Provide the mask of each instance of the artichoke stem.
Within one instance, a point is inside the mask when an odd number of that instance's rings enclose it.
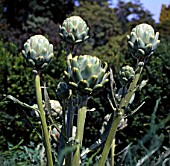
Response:
[[[143,69],[144,65],[142,62],[139,62],[138,65],[137,72],[136,70],[135,76],[130,86],[126,95],[121,99],[118,109],[119,113],[118,112],[117,116],[113,122],[112,126],[106,141],[103,152],[102,151],[102,156],[99,162],[99,166],[101,166],[105,165],[106,160],[110,150],[111,146],[113,147],[114,145],[112,144],[115,137],[116,132],[121,120],[122,116],[124,113],[124,109],[126,109],[130,101],[130,100],[136,89],[136,86],[140,77],[141,73]],[[114,163],[114,155],[112,155],[112,166]],[[113,152],[113,149],[112,150]]]
[[[53,166],[53,162],[52,158],[51,149],[50,140],[48,131],[47,126],[45,114],[43,107],[42,100],[42,94],[40,84],[40,77],[38,73],[35,76],[35,82],[36,96],[37,100],[38,108],[40,112],[41,123],[44,136],[45,142],[45,147],[47,158],[47,160],[48,166]]]
[[[104,149],[101,156],[102,156],[99,162],[99,166],[104,166],[109,152],[112,144],[112,146],[115,146],[111,143],[113,143],[113,140],[115,136],[117,129],[120,123],[121,117],[122,116],[118,116],[114,121],[111,128],[107,139],[105,144]],[[114,166],[114,156],[112,153],[112,163],[113,165],[111,166]],[[112,151],[113,153],[113,148]]]
[[[67,132],[67,137],[68,139],[72,137],[73,124],[74,116],[74,108],[73,106],[72,95],[69,101],[69,103],[67,115],[67,129],[66,134]],[[66,160],[66,165],[68,166],[72,166],[72,160],[73,154],[72,152],[67,154],[66,153],[65,162]]]
[[[114,162],[115,150],[115,137],[112,142],[111,151],[111,166],[114,166]]]
[[[72,136],[72,130],[73,126],[74,114],[74,110],[72,98],[71,98],[69,102],[68,110],[67,115],[67,138],[73,137]]]
[[[82,144],[84,132],[84,128],[86,116],[87,106],[87,98],[82,97],[81,99],[82,99],[81,103],[82,107],[78,110],[77,128],[76,135],[76,142],[77,140],[79,144],[75,152],[73,159],[73,165],[78,166],[80,165],[80,151]]]

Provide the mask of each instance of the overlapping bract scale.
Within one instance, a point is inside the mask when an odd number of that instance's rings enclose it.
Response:
[[[27,62],[28,63],[32,66],[36,68],[37,70],[41,70],[43,69],[49,64],[53,57],[54,56],[53,51],[53,45],[49,43],[48,39],[41,35],[36,35],[34,36],[33,36],[29,39],[28,39],[24,45],[24,50],[22,50],[23,55]]]
[[[135,76],[135,72],[133,68],[128,65],[124,66],[123,66],[119,72],[120,78],[121,78],[121,82],[124,86],[125,85],[133,80],[134,76]]]
[[[134,28],[133,28],[130,34],[131,35],[127,35],[128,45],[129,49],[134,57],[137,59],[142,59],[149,58],[155,51],[160,42],[160,40],[158,40],[159,36],[159,32],[156,32],[156,35],[153,28],[151,25],[144,23],[143,23],[138,25]]]
[[[59,34],[63,40],[69,43],[73,44],[77,44],[85,41],[89,38],[88,34],[89,28],[86,23],[81,17],[77,16],[72,16],[70,17],[65,20],[64,21],[62,25],[62,26],[58,27],[60,28],[60,32]]]
[[[88,94],[97,93],[97,91],[101,89],[105,83],[109,81],[108,76],[109,76],[109,72],[105,71],[107,70],[107,65],[106,61],[102,66],[101,60],[96,57],[95,57],[88,55],[79,55],[81,56],[76,56],[73,58],[68,60],[67,65],[67,71],[64,72],[65,76],[65,79],[69,86],[73,89],[75,89],[82,94]]]

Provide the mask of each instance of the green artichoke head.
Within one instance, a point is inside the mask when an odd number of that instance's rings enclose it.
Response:
[[[70,17],[65,20],[64,21],[62,25],[62,26],[59,27],[60,31],[59,35],[60,35],[63,40],[69,43],[74,44],[80,43],[85,41],[89,38],[88,34],[89,28],[86,23],[81,17],[77,16],[72,16]]]
[[[131,35],[127,35],[128,45],[129,49],[131,52],[134,58],[139,59],[143,59],[147,58],[147,59],[154,53],[158,46],[160,42],[160,40],[158,40],[159,36],[159,32],[156,32],[156,35],[152,26],[148,24],[144,23],[138,25],[134,28],[133,28],[130,34]]]
[[[43,69],[49,64],[53,57],[54,56],[53,51],[53,45],[49,43],[49,42],[44,36],[40,35],[36,35],[29,38],[24,45],[24,50],[22,50],[23,55],[27,62],[29,64],[37,70],[41,70]]]
[[[121,80],[122,85],[124,85],[128,83],[133,80],[134,76],[135,76],[135,72],[133,68],[128,65],[124,66],[123,66],[119,72],[119,73]]]
[[[75,89],[81,94],[87,95],[96,93],[102,88],[105,83],[109,81],[108,76],[109,76],[109,72],[105,71],[107,70],[107,65],[106,61],[102,66],[101,60],[96,57],[95,57],[88,55],[79,55],[81,56],[76,56],[73,58],[68,60],[67,64],[67,68],[68,70],[64,72],[65,76],[65,79],[68,84],[73,90]]]

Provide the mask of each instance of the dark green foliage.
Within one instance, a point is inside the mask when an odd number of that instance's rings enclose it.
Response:
[[[169,29],[170,25],[170,20],[168,21],[166,21],[157,25],[157,28],[160,33],[160,36],[165,40],[168,42],[170,39],[170,27]]]
[[[29,32],[35,32],[38,30],[36,29],[41,29],[41,27],[45,24],[47,23],[45,22],[49,22],[49,18],[48,17],[44,17],[38,16],[37,17],[34,15],[29,15],[27,20],[26,21],[25,26],[24,24],[23,29]]]
[[[32,80],[33,78],[30,69],[26,68],[25,69],[26,64],[23,57],[22,56],[20,52],[19,54],[17,48],[14,44],[10,43],[4,43],[2,40],[0,43],[0,66],[1,70],[0,75],[0,87],[1,85],[0,94],[6,95],[4,94],[9,94],[13,95],[17,97],[21,96],[25,98],[30,98],[33,94],[34,93],[32,87],[31,89],[29,88],[33,86]],[[2,100],[2,95],[1,98]]]
[[[111,68],[116,72],[114,73],[118,73],[120,68],[123,64],[124,63],[128,63],[123,60],[126,59],[126,55],[128,54],[128,51],[126,39],[126,35],[120,35],[115,37],[116,36],[111,37],[107,43],[106,44],[96,48],[95,50],[94,48],[93,54],[100,58],[103,61],[107,62]]]
[[[148,85],[147,83],[147,87],[143,92],[143,94],[147,100],[156,100],[160,95],[162,99],[161,101],[162,105],[162,106],[161,110],[165,113],[168,113],[169,104],[168,100],[170,96],[170,87],[169,83],[170,79],[169,80],[170,68],[170,44],[167,42],[162,42],[158,48],[158,49],[156,52],[150,60],[146,67],[145,74],[145,77],[148,77],[149,81]],[[146,76],[147,73],[148,76]]]
[[[158,115],[158,110],[161,99],[159,98],[156,102],[153,112],[150,117],[148,124],[147,122],[148,129],[146,129],[146,135],[144,132],[141,136],[140,139],[136,139],[137,143],[134,143],[133,145],[130,143],[123,153],[122,151],[124,157],[120,159],[118,163],[122,163],[125,165],[134,165],[138,163],[139,164],[151,165],[154,164],[156,165],[156,163],[159,164],[166,162],[170,162],[168,155],[163,155],[166,154],[168,150],[169,144],[165,144],[164,147],[165,148],[162,148],[163,142],[166,142],[166,135],[162,133],[164,132],[159,133],[158,131],[166,126],[167,126],[167,122],[170,120],[170,116],[168,116],[165,118],[156,123],[156,119]],[[145,128],[147,128],[146,125],[147,124],[144,124]],[[162,158],[160,159],[158,161],[158,158]]]
[[[26,165],[32,165],[37,166],[42,165],[39,163],[43,163],[43,146],[44,145],[40,144],[36,146],[33,142],[29,142],[31,143],[26,146],[20,146],[20,144],[16,145],[14,148],[12,144],[8,144],[10,151],[3,152],[0,156],[0,165],[6,166],[13,165],[21,166]]]
[[[42,1],[36,0],[34,0],[30,2],[26,1],[24,1],[24,3],[17,0],[17,1],[14,2],[5,0],[0,4],[0,9],[3,8],[0,11],[0,38],[4,39],[4,41],[9,41],[16,44],[20,51],[22,49],[23,45],[30,36],[37,34],[42,34],[50,38],[50,42],[51,42],[57,47],[60,40],[59,38],[58,31],[59,26],[58,23],[60,23],[66,18],[66,14],[70,13],[73,9],[73,1],[71,0],[64,1],[58,0],[59,1],[49,0]]]
[[[23,22],[25,23],[29,17],[30,15],[34,15],[36,17],[40,17],[38,16],[45,17],[51,19],[56,22],[61,22],[64,18],[65,20],[66,14],[67,14],[73,10],[74,2],[73,0],[68,0],[64,1],[60,0],[43,0],[45,1],[38,0],[34,0],[30,1],[26,0],[27,1],[21,1],[17,0],[13,1],[3,0],[3,6],[2,4],[4,10],[2,10],[3,18],[5,18],[9,24],[15,27],[15,28],[18,27],[22,26]]]
[[[36,34],[41,34],[45,35],[54,46],[55,48],[59,48],[60,47],[59,44],[60,40],[59,35],[59,25],[55,23],[51,20],[47,18],[39,17],[34,17],[34,15],[30,23],[29,19],[27,23],[26,21],[26,24],[23,24],[23,26],[19,28],[13,28],[13,27],[2,22],[1,21],[0,24],[2,23],[2,26],[0,25],[0,30],[1,28],[0,34],[0,38],[1,38],[5,41],[7,41],[15,44],[16,46],[17,44],[18,49],[21,50],[23,49],[23,45],[26,41],[27,39]]]

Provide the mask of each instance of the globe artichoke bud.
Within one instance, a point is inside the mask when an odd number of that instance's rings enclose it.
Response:
[[[155,34],[154,30],[151,25],[145,24],[147,23],[143,23],[138,25],[134,28],[133,28],[130,34],[131,35],[127,35],[128,45],[129,49],[131,52],[134,58],[141,60],[146,60],[154,53],[158,46],[160,42],[160,40],[158,40],[159,36],[159,32],[155,32],[157,33]]]
[[[65,76],[65,79],[68,84],[72,89],[76,89],[80,94],[85,95],[94,94],[98,92],[102,88],[105,83],[109,81],[108,76],[109,76],[109,72],[106,72],[107,68],[107,63],[105,62],[103,66],[101,62],[97,57],[95,57],[88,55],[79,55],[81,56],[76,56],[68,61],[67,64],[67,66],[68,70],[64,72]]]
[[[70,94],[70,91],[68,86],[66,82],[60,82],[57,87],[57,88],[56,92],[58,97],[61,99],[65,99],[69,98]]]
[[[81,17],[77,16],[72,16],[70,17],[65,20],[64,21],[62,25],[62,26],[59,27],[60,31],[59,35],[60,35],[63,40],[71,44],[75,44],[80,43],[85,41],[89,38],[88,34],[89,28],[86,23]]]
[[[27,41],[24,45],[24,50],[22,50],[23,55],[27,62],[29,64],[34,67],[35,67],[36,70],[42,70],[49,64],[53,57],[54,56],[53,51],[53,45],[51,44],[49,44],[49,42],[44,36],[40,35],[37,35],[33,36],[29,39]]]
[[[127,65],[123,67],[122,67],[119,73],[121,80],[122,85],[124,85],[128,83],[133,80],[134,76],[135,76],[135,72],[133,68],[128,65]]]

